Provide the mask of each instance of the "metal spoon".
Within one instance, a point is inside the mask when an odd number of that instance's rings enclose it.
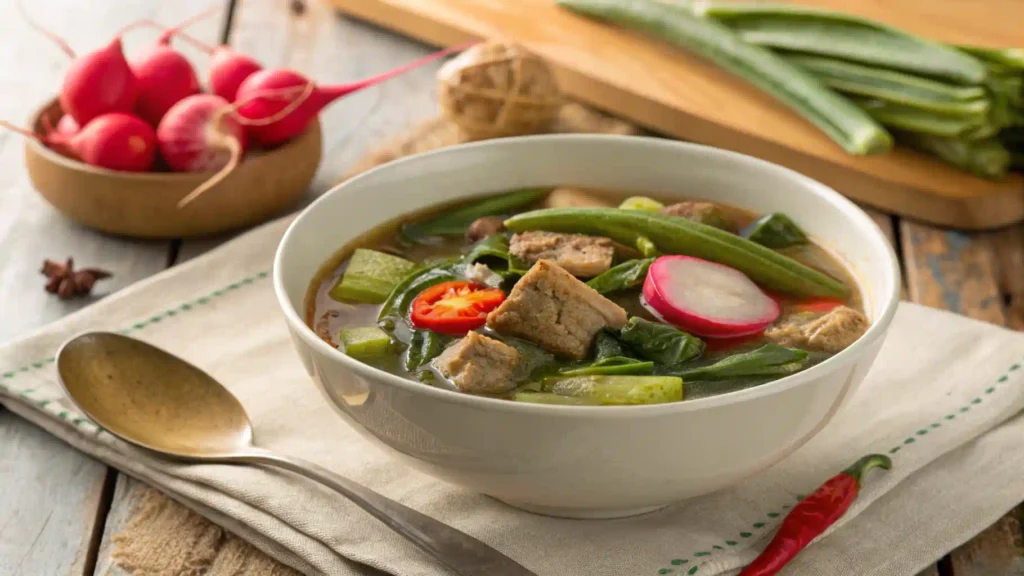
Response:
[[[226,388],[199,368],[167,352],[141,341],[114,333],[93,332],[80,335],[65,342],[56,356],[57,371],[64,389],[75,404],[98,425],[119,438],[168,457],[193,461],[232,464],[261,464],[282,468],[316,481],[335,490],[462,576],[537,576],[530,571],[477,539],[383,496],[313,463],[256,447],[252,444],[253,430],[242,405]]]

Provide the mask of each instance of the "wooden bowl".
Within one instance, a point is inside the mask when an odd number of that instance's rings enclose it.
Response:
[[[26,162],[31,180],[38,191],[50,204],[67,217],[91,228],[119,235],[150,238],[180,238],[207,235],[256,224],[280,213],[297,203],[313,179],[321,157],[321,132],[319,122],[314,122],[301,136],[275,149],[250,151],[237,169],[203,196],[180,210],[175,204],[209,177],[210,173],[172,173],[168,172],[136,173],[115,171],[91,166],[64,156],[33,139],[26,139]],[[59,104],[55,99],[43,107],[33,116],[31,124],[37,132],[41,130],[44,113],[55,123],[62,113]]]

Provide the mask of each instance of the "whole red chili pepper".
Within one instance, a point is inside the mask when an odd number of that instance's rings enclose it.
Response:
[[[742,570],[738,576],[771,576],[776,574],[817,536],[842,517],[858,495],[863,475],[874,467],[889,469],[892,465],[890,457],[879,454],[872,454],[862,458],[841,473],[833,477],[794,507],[784,520],[775,536],[765,549],[752,563]]]

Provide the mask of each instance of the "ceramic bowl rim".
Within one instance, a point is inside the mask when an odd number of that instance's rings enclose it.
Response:
[[[376,167],[334,187],[304,209],[289,225],[278,245],[273,264],[273,283],[278,303],[291,329],[307,346],[365,378],[434,400],[483,409],[526,414],[542,414],[581,418],[626,418],[684,413],[751,401],[819,381],[819,377],[853,361],[867,352],[888,330],[900,299],[900,273],[895,252],[877,224],[852,202],[828,186],[785,167],[744,154],[699,144],[651,137],[595,134],[557,134],[553,135],[535,135],[474,142],[413,155]],[[645,146],[686,152],[690,154],[725,157],[727,161],[756,166],[758,170],[776,171],[803,185],[800,194],[818,194],[835,207],[843,216],[852,220],[859,233],[874,244],[872,250],[887,261],[885,289],[879,296],[880,313],[864,335],[843,351],[808,369],[763,385],[709,397],[664,404],[628,406],[569,406],[523,403],[456,392],[412,381],[360,362],[324,342],[306,323],[300,313],[291,304],[281,273],[286,247],[303,226],[307,218],[332,196],[344,193],[352,184],[401,165],[432,161],[436,158],[473,149],[528,145],[539,141],[578,142],[605,141],[628,146]]]

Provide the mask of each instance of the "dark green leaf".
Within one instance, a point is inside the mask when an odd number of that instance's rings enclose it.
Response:
[[[621,356],[602,359],[590,364],[567,368],[560,371],[560,375],[565,376],[608,375],[638,375],[651,374],[654,369],[654,362],[648,361],[640,361],[633,358]]]
[[[760,218],[747,227],[743,232],[742,236],[752,241],[772,249],[781,249],[808,243],[807,236],[792,220],[782,213],[771,213]]]
[[[454,339],[449,336],[429,330],[414,330],[411,339],[407,353],[405,363],[406,370],[415,371],[430,362],[439,355]]]
[[[628,289],[643,284],[650,266],[655,258],[645,258],[626,261],[612,268],[587,282],[587,285],[602,294]]]
[[[704,351],[705,345],[702,340],[669,325],[645,320],[638,317],[631,317],[620,333],[620,340],[644,358],[665,365],[680,364],[700,356]]]
[[[611,358],[628,356],[624,348],[615,336],[606,331],[602,331],[597,334],[595,341],[595,357],[598,361]]]
[[[556,372],[558,362],[552,354],[533,344],[517,338],[503,336],[496,333],[488,333],[487,336],[498,340],[516,349],[525,361],[520,366],[520,380],[527,379],[533,380]]]
[[[508,214],[517,209],[530,205],[547,195],[551,191],[547,189],[531,189],[512,192],[489,197],[446,212],[442,215],[428,220],[407,225],[402,228],[402,235],[415,242],[421,242],[427,238],[439,236],[462,236],[474,220],[486,216]]]
[[[398,283],[383,304],[378,316],[378,323],[384,322],[386,318],[393,317],[403,318],[409,311],[412,302],[418,294],[427,288],[445,281],[457,279],[461,274],[462,266],[458,259],[449,259],[430,266],[420,267],[409,274]]]
[[[467,254],[464,259],[465,264],[472,264],[479,260],[486,258],[493,258],[502,260],[507,264],[510,258],[509,251],[509,241],[506,234],[494,234],[476,243]]]
[[[664,373],[683,377],[686,381],[695,380],[719,380],[781,376],[790,374],[802,370],[808,357],[808,351],[784,347],[776,344],[767,344],[752,351],[732,355],[710,365],[689,368],[677,367],[665,369]]]

